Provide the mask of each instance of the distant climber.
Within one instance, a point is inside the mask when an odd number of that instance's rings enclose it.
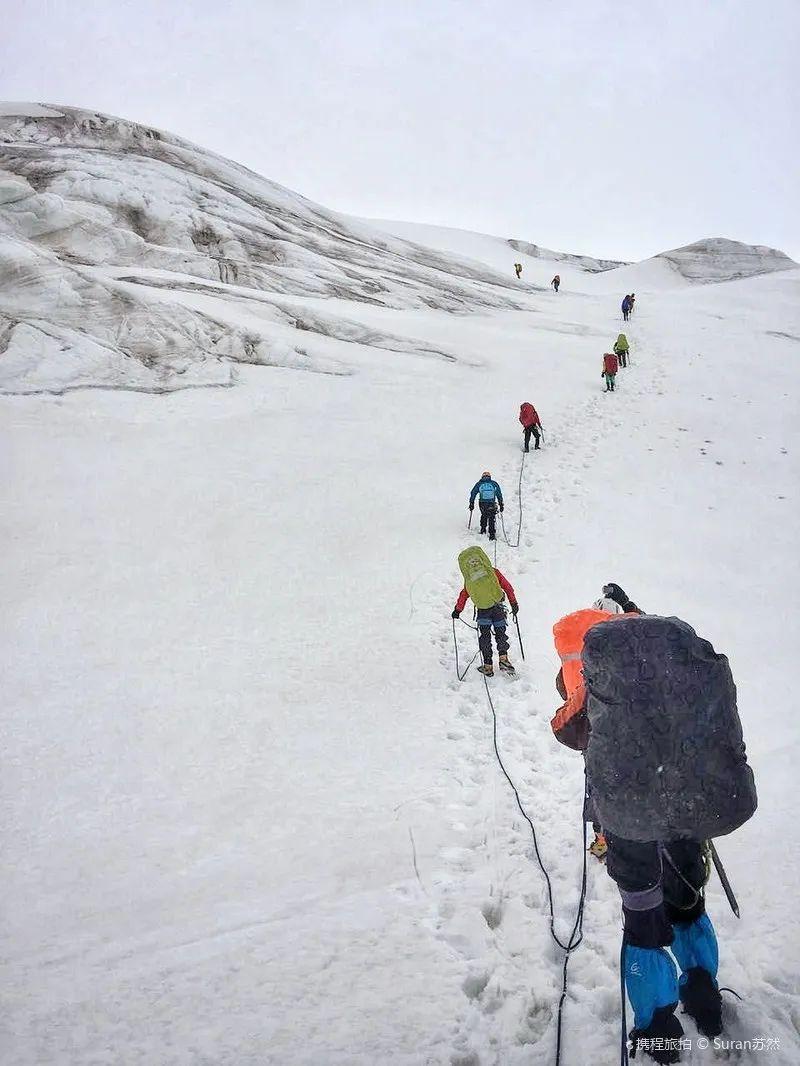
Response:
[[[514,618],[519,609],[514,589],[499,569],[494,568],[483,550],[476,546],[463,551],[459,556],[459,563],[464,579],[464,585],[452,612],[453,619],[457,619],[466,605],[467,599],[471,598],[477,609],[478,642],[483,662],[478,671],[489,677],[493,676],[492,628],[497,646],[500,670],[514,674],[514,668],[508,657],[507,616],[504,601],[507,596]]]
[[[557,294],[558,292],[561,280],[560,275],[556,274],[553,278],[550,284],[554,289]]]
[[[629,343],[625,334],[620,333],[613,347],[613,352],[618,356],[620,368],[626,368],[628,364]]]
[[[523,267],[521,263],[515,263],[514,266],[517,278],[520,279]]]
[[[615,385],[615,377],[618,371],[619,365],[618,356],[613,353],[605,353],[603,357],[603,369],[601,373],[601,377],[605,377],[606,385],[605,391],[614,391]]]
[[[717,981],[719,951],[714,927],[705,911],[705,886],[709,871],[709,838],[730,833],[749,820],[758,805],[753,776],[747,763],[736,701],[736,690],[727,660],[681,619],[644,615],[614,583],[604,586],[604,598],[624,613],[585,608],[565,617],[553,626],[568,698],[550,723],[559,742],[585,753],[587,795],[607,840],[607,870],[620,891],[623,915],[622,967],[627,993],[634,1011],[633,1052],[642,1050],[660,1064],[679,1062],[684,1029],[675,1014],[679,1000],[704,1037],[714,1038],[723,1030],[721,996]]]
[[[629,316],[633,314],[634,309],[635,299],[635,293],[629,294]]]
[[[622,302],[621,307],[624,321],[628,321],[631,309],[631,299],[630,295],[626,294]]]
[[[540,449],[540,438],[541,422],[538,413],[531,403],[525,402],[520,407],[519,421],[523,428],[524,438],[524,452],[529,452],[530,437],[533,435],[535,440],[534,450]]]
[[[502,492],[498,483],[493,480],[489,471],[484,471],[480,479],[474,486],[471,492],[469,502],[469,510],[473,512],[475,498],[478,497],[480,516],[480,533],[484,534],[488,527],[489,540],[493,542],[496,538],[496,514],[498,506],[501,514],[504,508]]]

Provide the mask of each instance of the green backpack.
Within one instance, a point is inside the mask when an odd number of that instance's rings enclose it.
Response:
[[[457,558],[467,592],[475,606],[480,609],[489,608],[503,601],[503,592],[491,562],[483,549],[478,546],[472,546],[462,551]]]

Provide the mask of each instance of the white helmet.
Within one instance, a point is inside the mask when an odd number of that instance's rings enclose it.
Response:
[[[623,608],[614,600],[609,597],[604,596],[595,601],[592,605],[594,609],[606,612],[612,614],[620,614],[624,613]]]

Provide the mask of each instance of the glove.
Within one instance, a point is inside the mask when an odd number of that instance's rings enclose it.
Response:
[[[511,605],[511,611],[513,616],[516,617],[519,611],[519,604],[515,603]]]
[[[616,602],[622,607],[629,599],[624,590],[617,583],[609,583],[603,586],[603,594]]]
[[[469,506],[469,511],[471,511],[471,513],[474,509],[474,503],[470,503]]]
[[[502,504],[500,505],[499,506],[499,510],[501,514],[502,514],[504,510],[504,506]]]
[[[453,609],[451,617],[454,619],[458,619],[460,615],[460,611],[456,609]]]
[[[603,594],[618,604],[626,612],[639,612],[639,608],[630,600],[626,592],[617,583],[610,583],[603,586]]]

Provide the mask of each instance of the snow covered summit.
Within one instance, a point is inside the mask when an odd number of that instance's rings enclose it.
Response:
[[[661,253],[654,258],[667,261],[682,277],[691,282],[707,283],[728,281],[797,268],[798,264],[779,250],[765,246],[751,245],[724,238],[707,238],[682,247]]]

